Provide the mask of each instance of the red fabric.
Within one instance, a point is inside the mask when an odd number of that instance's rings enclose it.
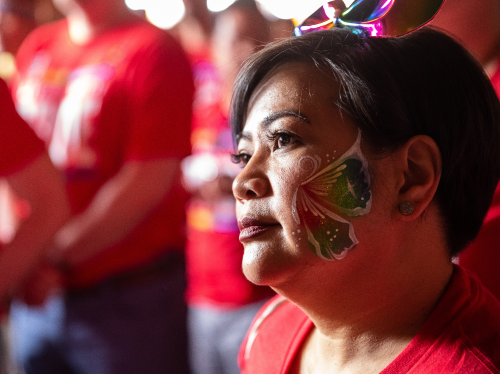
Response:
[[[11,98],[9,90],[5,82],[0,79],[0,171],[0,175],[4,176],[18,171],[33,161],[44,152],[44,145],[35,135],[26,123],[17,113]]]
[[[138,18],[133,21],[106,32],[85,45],[75,45],[70,40],[65,20],[41,27],[29,36],[19,51],[17,64],[20,75],[15,79],[15,97],[20,113],[46,143],[52,160],[66,175],[68,192],[73,211],[77,213],[85,209],[98,189],[117,172],[127,160],[150,160],[169,157],[182,158],[190,153],[189,141],[193,87],[189,63],[178,43],[165,32]],[[181,198],[180,186],[176,185],[160,207],[152,213],[123,241],[77,269],[68,280],[70,285],[77,287],[91,285],[109,276],[145,263],[160,255],[166,247],[182,247],[184,243],[184,198]]]
[[[275,295],[271,288],[254,285],[246,279],[242,271],[243,247],[239,240],[239,230],[235,213],[235,201],[231,195],[215,203],[193,198],[188,204],[187,215],[188,219],[187,262],[187,277],[188,281],[187,300],[191,306],[208,306],[224,309],[234,309]],[[241,170],[232,163],[229,155],[233,151],[231,132],[228,121],[221,108],[221,83],[214,65],[204,52],[197,56],[191,56],[196,89],[193,111],[193,129],[191,138],[193,155],[189,159],[203,161],[211,160],[218,165],[218,175],[225,175],[232,178]],[[198,173],[192,171],[184,164],[185,180],[194,189],[203,188],[205,181],[199,179]]]
[[[6,83],[0,78],[0,176],[4,177],[17,172],[21,170],[43,154],[45,150],[44,144],[34,133],[23,119],[19,115],[16,110]],[[0,323],[9,311],[0,306]],[[0,243],[0,250],[2,247],[2,243]]]
[[[498,270],[500,263],[500,183],[495,192],[492,203],[477,237],[460,256],[460,265],[474,272],[481,280],[484,285],[500,300],[500,279]],[[500,61],[499,59],[497,71],[491,76],[491,81],[499,97],[500,97]]]
[[[398,374],[405,373],[418,374],[441,373],[500,373],[500,303],[481,284],[477,279],[458,266],[455,266],[452,280],[446,292],[431,315],[414,338],[398,357],[383,370],[380,374]],[[300,309],[290,302],[286,301],[280,304],[262,322],[256,331],[254,323],[241,347],[239,361],[243,374],[293,374],[289,371],[301,347],[313,327],[312,322]],[[245,360],[245,350],[254,330],[258,333],[249,350],[250,354]],[[260,317],[272,303],[279,302],[279,297],[272,300],[264,307],[256,318],[258,322]]]
[[[243,247],[235,233],[223,233],[199,231],[191,228],[189,232],[189,238],[187,248],[187,266],[188,286],[187,297],[190,305],[210,305],[229,309],[243,306],[271,296],[275,293],[268,287],[256,286],[246,279],[241,269],[243,253]]]

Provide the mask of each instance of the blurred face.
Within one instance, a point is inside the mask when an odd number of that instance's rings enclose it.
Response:
[[[263,27],[262,22],[254,19],[255,14],[239,9],[233,9],[219,16],[215,27],[213,45],[213,52],[216,63],[222,77],[228,85],[229,90],[231,90],[233,82],[239,69],[247,58],[257,51],[266,39],[259,27]]]
[[[52,0],[53,4],[63,15],[67,16],[72,14],[73,12],[82,10],[81,8],[96,10],[105,9],[110,8],[108,7],[117,1],[115,0]]]
[[[36,26],[34,18],[29,18],[20,14],[17,10],[27,13],[32,13],[33,9],[27,5],[20,3],[5,1],[0,0],[0,7],[2,8],[0,11],[0,51],[8,52],[12,54],[16,54],[21,44],[25,38]]]
[[[246,276],[255,283],[275,285],[285,280],[290,275],[314,264],[343,259],[360,242],[356,231],[363,228],[364,216],[370,216],[372,198],[368,162],[362,152],[361,135],[353,121],[334,105],[337,83],[316,70],[302,64],[287,64],[268,75],[255,91],[249,104],[248,116],[238,144],[238,156],[245,167],[233,183],[233,191],[237,199],[236,209],[241,232],[239,237],[245,248],[243,267]]]
[[[79,4],[77,0],[53,0],[53,3],[56,8],[62,13],[66,15],[68,13],[75,7],[75,4]]]

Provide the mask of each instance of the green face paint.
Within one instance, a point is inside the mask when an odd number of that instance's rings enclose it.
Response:
[[[319,170],[322,159],[318,156],[307,156],[299,159],[299,167],[304,170],[310,171],[309,175],[301,184],[296,191],[293,200],[292,212],[295,222],[303,227],[307,235],[308,244],[311,250],[321,258],[327,260],[343,259],[358,242],[351,223],[338,215],[336,211],[352,217],[365,215],[370,211],[372,199],[370,187],[370,178],[367,161],[360,149],[361,133],[359,131],[357,139],[351,148],[337,160],[328,164],[325,168]]]

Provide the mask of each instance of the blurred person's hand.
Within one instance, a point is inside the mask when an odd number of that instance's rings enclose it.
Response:
[[[233,197],[232,186],[233,178],[227,175],[221,175],[212,180],[204,183],[197,189],[196,194],[202,200],[208,202],[215,202],[229,197]]]
[[[239,166],[231,162],[228,152],[221,152],[217,154],[212,154],[207,152],[193,155],[185,158],[181,163],[182,171],[182,181],[185,189],[196,197],[206,201],[216,201],[233,195],[232,190],[232,182],[235,176],[237,176],[241,170]]]
[[[48,250],[47,254],[47,258],[54,268],[62,272],[69,271],[73,266],[81,261],[80,257],[77,251],[72,251],[70,250],[75,244],[78,239],[82,234],[83,228],[77,220],[69,220],[53,237],[51,245]]]
[[[21,293],[20,297],[26,304],[36,306],[42,305],[47,298],[61,289],[62,279],[62,272],[49,264],[44,264],[38,268],[30,279],[26,283]]]

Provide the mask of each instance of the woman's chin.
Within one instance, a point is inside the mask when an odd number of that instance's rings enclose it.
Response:
[[[245,247],[242,265],[243,272],[247,279],[253,283],[259,285],[265,285],[265,276],[263,276],[266,271],[266,251],[269,250],[265,244],[255,242],[253,243],[249,243],[244,246]]]
[[[247,279],[253,283],[259,285],[275,287],[284,282],[290,277],[290,274],[297,270],[297,260],[294,254],[289,253],[280,246],[272,245],[266,245],[267,243],[261,243],[255,242],[253,243],[245,244],[245,248],[242,266],[243,272]]]

